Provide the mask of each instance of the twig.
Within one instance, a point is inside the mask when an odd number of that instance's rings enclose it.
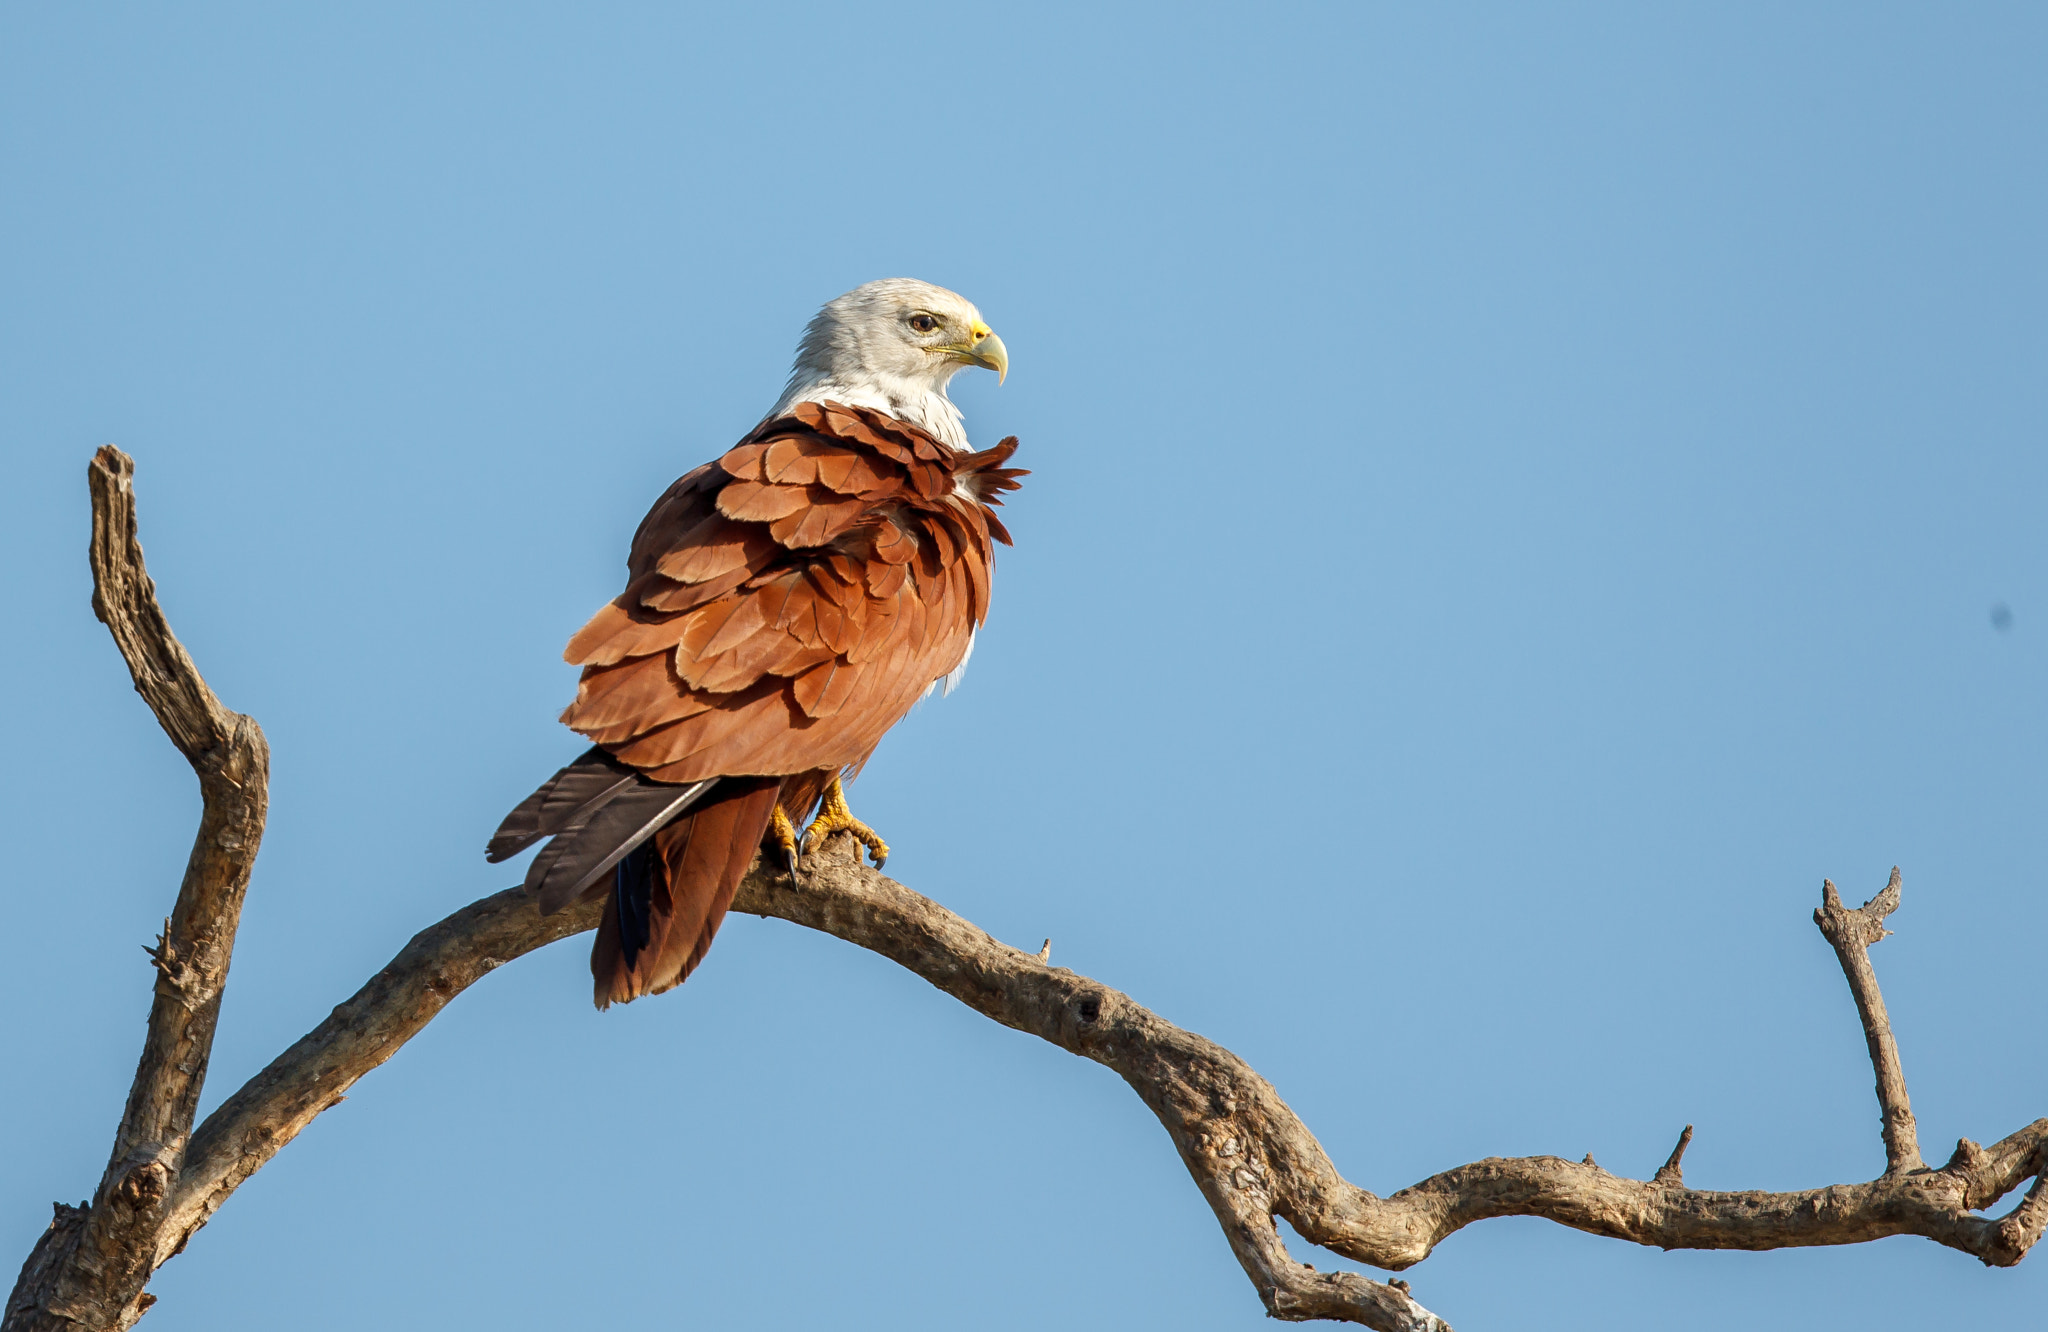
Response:
[[[1833,881],[1824,881],[1822,905],[1814,911],[1814,921],[1836,952],[1857,1005],[1875,1075],[1887,1161],[1887,1177],[1925,1169],[1917,1143],[1917,1132],[1897,1046],[1867,949],[1890,933],[1884,926],[1885,919],[1900,906],[1902,889],[1900,870],[1894,866],[1887,887],[1857,911],[1844,908]]]
[[[1654,1175],[1651,1182],[1655,1184],[1683,1187],[1682,1158],[1693,1137],[1694,1127],[1688,1123],[1684,1128],[1675,1146],[1665,1162]]]

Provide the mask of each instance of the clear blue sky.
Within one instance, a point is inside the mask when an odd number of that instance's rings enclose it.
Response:
[[[136,455],[145,546],[175,625],[226,702],[259,718],[275,750],[273,817],[249,901],[207,1095],[209,1107],[320,1018],[426,923],[517,878],[479,855],[500,814],[580,746],[551,720],[573,690],[561,643],[619,585],[626,538],[661,487],[744,432],[776,395],[802,323],[825,298],[879,275],[923,276],[973,298],[1013,351],[1011,380],[961,379],[971,431],[1025,441],[992,619],[961,692],[910,717],[853,790],[907,884],[1233,1048],[1273,1080],[1355,1182],[1383,1193],[1483,1155],[1557,1153],[1646,1177],[1689,1121],[1695,1186],[1792,1188],[1869,1178],[1883,1165],[1870,1075],[1846,985],[1808,917],[1826,875],[1859,902],[1903,865],[1907,905],[1876,952],[1930,1156],[2048,1115],[2035,944],[2048,928],[2048,543],[2046,19],[2038,6],[1059,6],[11,5],[0,16],[0,596],[9,880],[0,1252],[9,1277],[50,1213],[96,1181],[142,1033],[151,938],[189,849],[197,794],[88,609],[86,458],[110,440]],[[158,1278],[150,1328],[1260,1328],[1262,1310],[1161,1130],[1113,1074],[983,1020],[878,957],[783,923],[736,917],[683,991],[599,1016],[578,940],[494,973],[257,1176]],[[2048,1258],[1998,1272],[1920,1240],[1770,1255],[1659,1253],[1522,1220],[1455,1235],[1409,1278],[1459,1329],[2022,1326],[2048,1302]]]

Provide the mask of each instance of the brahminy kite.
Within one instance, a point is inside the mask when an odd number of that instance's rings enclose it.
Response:
[[[841,782],[856,775],[884,735],[922,696],[961,673],[989,607],[992,541],[1011,542],[992,508],[1024,472],[1006,467],[1016,438],[974,453],[946,386],[967,365],[1007,374],[1007,350],[969,301],[920,280],[890,279],[864,285],[826,304],[806,329],[781,400],[735,448],[675,481],[642,522],[629,549],[627,586],[568,642],[566,660],[583,668],[577,697],[560,719],[594,745],[509,813],[486,850],[494,864],[550,837],[525,876],[545,914],[600,891],[608,895],[591,958],[598,1007],[672,989],[700,964],[756,851],[769,841],[797,874],[803,848],[835,830],[851,831],[882,866],[888,846],[848,811]],[[795,828],[817,810],[802,839]]]

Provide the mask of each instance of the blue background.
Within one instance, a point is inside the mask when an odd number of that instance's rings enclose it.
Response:
[[[275,747],[274,798],[208,1087],[209,1107],[325,1014],[424,924],[517,878],[478,854],[501,813],[580,746],[551,720],[573,690],[561,643],[618,585],[629,531],[667,481],[735,440],[776,396],[800,327],[821,301],[868,278],[909,273],[963,291],[1009,342],[1014,374],[958,381],[974,437],[1025,440],[993,617],[962,691],[900,725],[853,793],[908,885],[1234,1049],[1270,1078],[1356,1183],[1383,1193],[1483,1155],[1557,1153],[1647,1177],[1691,1121],[1691,1184],[1786,1189],[1868,1178],[1883,1165],[1870,1073],[1846,986],[1808,915],[1828,874],[1858,903],[1904,866],[1906,906],[1876,953],[1930,1158],[2048,1114],[2036,945],[2048,923],[2044,350],[2048,21],[2037,6],[1456,6],[9,6],[0,16],[0,608],[9,879],[0,1255],[25,1255],[49,1211],[96,1181],[142,1033],[151,938],[189,849],[197,794],[88,608],[86,458],[109,440],[137,456],[144,543],[174,624],[225,701],[258,717]],[[876,956],[782,923],[735,917],[683,992],[599,1016],[576,941],[491,975],[243,1188],[158,1280],[150,1327],[1263,1327],[1261,1308],[1156,1122],[1108,1071],[992,1025]],[[1409,1275],[1421,1300],[1462,1329],[2024,1326],[2048,1298],[2043,1258],[2004,1272],[1914,1238],[1842,1250],[1669,1254],[1516,1219],[1472,1226]]]

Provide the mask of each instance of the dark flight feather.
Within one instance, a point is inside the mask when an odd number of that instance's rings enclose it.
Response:
[[[614,868],[613,906],[624,964],[629,971],[650,940],[652,901],[656,875],[664,870],[657,846],[650,841],[638,846]]]
[[[616,760],[600,748],[593,747],[557,773],[507,815],[487,846],[486,861],[497,864],[519,853],[542,838],[558,834],[582,815],[586,817],[639,779],[638,771]]]
[[[527,887],[538,894],[544,915],[561,910],[593,886],[626,855],[677,816],[714,784],[710,779],[688,784],[657,783],[633,773],[622,786],[607,790],[574,811],[566,823],[538,835],[552,835],[553,839],[533,860],[524,879]]]

